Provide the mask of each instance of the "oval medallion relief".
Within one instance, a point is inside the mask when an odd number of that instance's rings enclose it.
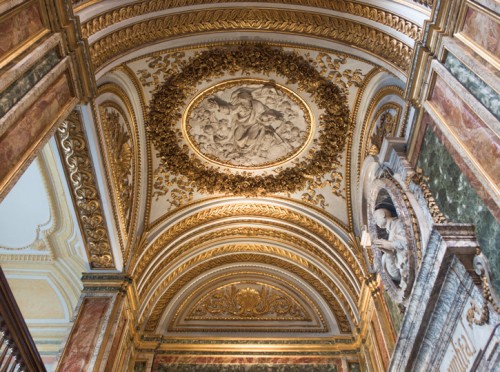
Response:
[[[253,169],[274,166],[294,158],[309,144],[314,131],[312,127],[313,117],[311,111],[300,97],[290,90],[274,82],[257,79],[237,79],[220,83],[200,93],[189,105],[183,119],[183,132],[193,150],[204,158],[215,163],[232,167]]]

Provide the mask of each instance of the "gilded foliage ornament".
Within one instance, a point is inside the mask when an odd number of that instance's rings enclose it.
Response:
[[[224,286],[204,297],[190,312],[187,320],[193,320],[206,319],[215,320],[219,319],[224,320],[302,320],[310,320],[309,316],[301,305],[289,295],[278,289],[273,287],[259,283],[255,283],[255,285],[242,287],[234,284]],[[256,285],[260,284],[260,288]]]
[[[161,164],[169,171],[176,175],[182,175],[195,182],[200,192],[213,193],[257,195],[280,192],[293,192],[306,187],[308,179],[320,176],[332,170],[332,166],[338,162],[338,157],[344,147],[350,129],[347,101],[344,91],[319,73],[307,60],[293,52],[286,52],[282,49],[258,44],[246,44],[230,48],[216,48],[205,51],[192,58],[176,73],[170,75],[155,94],[151,102],[147,127],[148,133],[159,152]],[[296,84],[300,90],[310,95],[312,100],[323,113],[319,119],[317,148],[311,156],[297,162],[294,168],[285,168],[272,174],[254,176],[250,173],[236,173],[224,172],[214,167],[209,167],[190,152],[188,146],[179,145],[182,136],[176,125],[181,119],[185,103],[196,93],[197,85],[202,82],[236,73],[249,74],[274,74],[286,80],[287,84]]]
[[[133,146],[132,140],[129,131],[122,115],[115,107],[100,107],[100,114],[106,141],[108,148],[113,175],[114,180],[123,216],[128,226],[130,219],[133,189],[132,191],[132,178]]]

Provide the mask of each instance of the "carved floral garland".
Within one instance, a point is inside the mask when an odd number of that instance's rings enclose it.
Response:
[[[216,48],[205,51],[190,59],[179,72],[168,77],[155,94],[151,102],[148,120],[146,124],[149,135],[159,152],[161,162],[165,168],[174,174],[182,174],[197,185],[200,192],[257,195],[279,192],[293,192],[305,187],[311,177],[321,176],[332,170],[333,165],[338,162],[338,156],[343,150],[350,129],[349,114],[345,92],[318,72],[307,60],[293,52],[286,52],[282,49],[258,44],[250,44],[226,49]],[[300,161],[292,168],[286,168],[275,174],[254,176],[248,172],[235,174],[220,171],[213,167],[209,167],[189,152],[187,146],[179,146],[181,134],[176,125],[182,117],[182,108],[195,92],[198,83],[227,74],[233,75],[237,72],[266,74],[273,73],[286,79],[288,84],[298,84],[299,89],[309,94],[318,107],[324,111],[319,120],[319,127],[318,149],[310,156]]]

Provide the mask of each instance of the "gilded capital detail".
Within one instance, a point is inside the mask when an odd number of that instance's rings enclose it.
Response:
[[[64,166],[71,189],[76,211],[78,215],[86,245],[87,253],[89,257],[91,268],[96,269],[115,269],[107,228],[96,181],[90,158],[86,137],[77,113],[73,112],[70,116],[59,128],[57,132],[58,144],[64,159]]]

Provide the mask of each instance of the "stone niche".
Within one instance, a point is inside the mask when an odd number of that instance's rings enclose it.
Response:
[[[417,238],[414,229],[419,227],[413,225],[414,220],[406,204],[401,190],[395,185],[391,179],[381,178],[373,181],[367,207],[368,231],[371,241],[371,253],[375,270],[377,271],[390,298],[396,303],[406,307],[408,299],[412,289],[416,271],[417,261]]]

